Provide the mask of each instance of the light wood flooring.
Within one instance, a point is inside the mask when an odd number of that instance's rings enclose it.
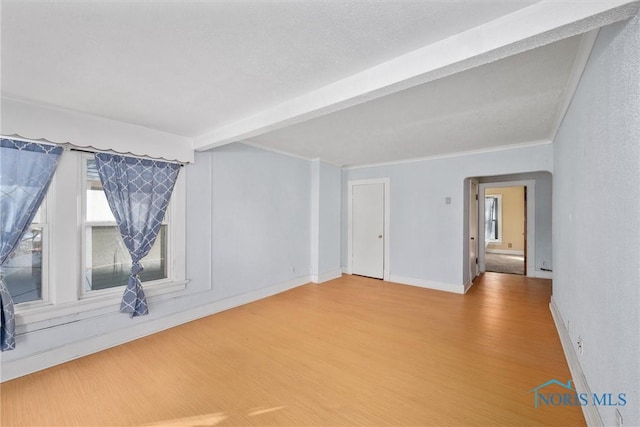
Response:
[[[580,407],[542,407],[535,410],[531,389],[553,378],[564,381],[571,378],[548,306],[551,289],[551,281],[487,272],[465,296],[349,276],[319,285],[311,284],[49,369],[1,384],[1,425],[72,425],[91,426],[134,425],[145,426],[279,425],[304,426],[353,425],[515,426],[536,425],[585,425]]]

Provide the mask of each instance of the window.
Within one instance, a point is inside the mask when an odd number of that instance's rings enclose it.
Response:
[[[36,214],[29,228],[23,237],[18,246],[4,266],[5,282],[15,304],[21,304],[45,299],[46,288],[43,284],[43,278],[47,276],[43,271],[46,260],[46,234],[47,230],[46,223],[46,199]]]
[[[485,238],[487,242],[494,243],[498,243],[502,241],[502,205],[501,201],[502,195],[487,195],[485,198],[485,210],[486,232]]]
[[[84,292],[100,290],[126,285],[131,271],[131,258],[118,229],[115,219],[108,204],[97,170],[94,156],[84,156],[84,174],[85,180],[84,203]],[[145,270],[140,273],[140,280],[145,283],[169,278],[167,261],[168,243],[168,230],[166,215],[154,245],[147,256],[141,260]]]
[[[18,327],[40,322],[50,325],[68,322],[70,315],[80,318],[118,309],[131,269],[131,259],[125,247],[101,186],[93,155],[70,149],[63,153],[44,202],[5,272],[6,282],[16,305],[16,323]],[[142,261],[145,269],[140,275],[148,299],[175,292],[183,291],[186,287],[185,228],[185,176],[180,173],[160,231],[153,248]]]

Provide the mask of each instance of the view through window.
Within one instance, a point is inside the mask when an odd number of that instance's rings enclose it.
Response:
[[[86,158],[85,169],[86,180],[85,207],[85,291],[92,291],[126,285],[131,269],[131,258],[125,246],[110,208],[97,171],[95,159],[91,156]],[[163,279],[167,277],[167,224],[163,224],[154,245],[149,253],[141,262],[145,270],[139,274],[141,282],[145,282]]]

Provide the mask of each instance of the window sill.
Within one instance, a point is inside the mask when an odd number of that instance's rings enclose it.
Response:
[[[122,297],[123,286],[98,295],[86,295],[77,301],[68,303],[34,305],[22,308],[16,305],[16,323],[17,333],[21,334],[80,320],[114,312],[114,306],[118,311]],[[186,289],[187,280],[182,281],[160,282],[145,288],[145,294],[148,299],[158,296],[180,291]],[[46,325],[37,325],[41,322],[46,322]]]

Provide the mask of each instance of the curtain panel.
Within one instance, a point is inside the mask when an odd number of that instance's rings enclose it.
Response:
[[[132,263],[131,273],[123,296],[120,311],[128,314],[132,317],[148,314],[148,307],[139,274],[144,268],[140,262],[150,251],[159,232],[180,168],[180,164],[102,153],[97,153],[95,157],[98,171],[109,206],[114,216],[125,245],[131,257]]]
[[[2,351],[15,349],[15,317],[13,301],[5,283],[2,267],[8,260],[27,231],[45,196],[63,149],[63,147],[1,138],[0,143],[0,299],[1,308],[0,343]]]

